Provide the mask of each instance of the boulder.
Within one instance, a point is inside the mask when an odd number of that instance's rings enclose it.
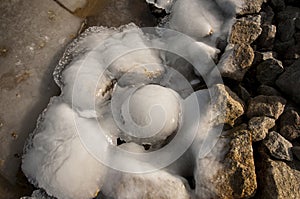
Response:
[[[274,25],[269,24],[265,24],[263,25],[262,26],[262,32],[257,41],[258,44],[260,48],[262,48],[264,50],[272,50],[274,41],[275,41],[276,31],[276,26]]]
[[[241,15],[252,14],[257,13],[261,10],[261,6],[264,1],[265,0],[255,0],[257,1],[249,0],[242,0],[243,4],[241,11],[240,11],[236,14]]]
[[[268,132],[268,130],[274,127],[275,125],[275,119],[267,117],[261,116],[263,117],[254,117],[249,120],[248,124],[248,128],[250,131],[252,135],[252,141],[255,142],[263,140],[267,136]]]
[[[283,113],[286,102],[287,101],[283,98],[278,96],[269,96],[259,95],[249,100],[248,110],[247,113],[247,117],[250,118],[258,116],[264,116],[273,118],[278,119],[281,114]]]
[[[229,42],[235,44],[250,44],[256,40],[261,33],[262,31],[261,26],[260,28],[261,22],[261,17],[259,16],[246,16],[248,17],[243,17],[237,20],[233,26],[229,37]]]
[[[196,186],[195,193],[196,191],[197,198],[222,198],[226,199],[243,198],[248,198],[254,195],[257,186],[256,179],[251,138],[251,134],[247,129],[247,124],[242,124],[241,126],[237,127],[230,131],[224,133],[210,153],[205,158],[199,159],[196,162],[195,178]]]
[[[296,103],[300,104],[300,94],[299,90],[300,86],[300,59],[299,59],[286,69],[284,73],[280,75],[276,82],[276,84],[280,89],[283,92],[290,96]]]
[[[251,66],[254,59],[254,52],[250,45],[244,44],[240,44],[232,45],[234,44],[229,44],[226,48],[224,53],[221,58],[217,66],[220,71],[221,75],[224,77],[228,77],[235,80],[239,81],[243,81],[242,80],[245,74],[249,68]]]
[[[281,93],[274,88],[270,86],[266,85],[260,85],[257,90],[257,91],[259,95],[272,96],[281,96]]]
[[[274,131],[273,131],[269,133],[267,137],[263,142],[263,143],[266,147],[271,155],[272,156],[275,158],[282,160],[292,161],[293,159],[291,148],[292,148],[292,144],[278,133]]]
[[[292,151],[294,156],[299,160],[300,160],[300,146],[294,146],[293,148],[292,146]]]

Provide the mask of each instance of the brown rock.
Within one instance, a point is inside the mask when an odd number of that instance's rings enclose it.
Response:
[[[233,126],[236,119],[241,116],[244,112],[244,104],[242,100],[233,92],[226,86],[225,86],[221,84],[216,85],[210,89],[211,97],[211,102],[214,112],[218,114],[215,118],[215,120],[213,121],[215,125],[223,124],[225,123],[230,125]]]
[[[223,77],[228,77],[235,80],[239,81],[243,81],[242,80],[249,67],[251,66],[254,59],[254,52],[250,45],[244,44],[240,44],[232,45],[234,44],[229,44],[226,49],[224,54],[222,55],[221,59],[218,64],[218,67]]]
[[[256,17],[250,16],[246,17],[244,17],[240,19],[238,19],[232,27],[231,33],[229,38],[229,42],[235,44],[250,44],[257,39],[260,34],[261,34],[262,30],[260,26],[261,21],[261,17],[259,16],[254,16]]]
[[[236,14],[240,15],[251,14],[257,13],[261,10],[261,6],[264,1],[265,0],[254,0],[256,1],[250,0],[243,0],[244,5],[243,6],[242,10],[238,13]]]
[[[299,137],[300,137],[300,117],[298,113],[294,110],[292,109],[288,109],[281,115],[280,120],[280,134],[286,139],[291,141]]]
[[[249,100],[248,110],[247,113],[247,117],[250,118],[260,116],[264,116],[273,118],[278,119],[278,118],[282,113],[284,109],[286,102],[287,101],[283,98],[278,96],[268,96],[260,95],[256,97]]]
[[[274,131],[273,131],[269,133],[267,137],[263,142],[263,143],[266,147],[272,156],[275,158],[282,160],[292,161],[293,159],[291,148],[292,148],[292,144],[278,133]]]
[[[247,126],[244,124],[224,134],[210,154],[203,159],[198,159],[197,161],[195,178],[196,184],[196,189],[195,191],[198,198],[220,198],[225,199],[244,198],[248,198],[254,195],[257,186],[256,179],[251,138],[250,132],[246,130]]]
[[[248,128],[250,131],[252,135],[252,141],[255,142],[263,140],[267,136],[268,132],[268,130],[274,127],[275,125],[275,119],[274,119],[267,117],[261,116],[263,117],[254,117],[249,120],[248,124]]]
[[[260,149],[260,155],[256,163],[257,174],[258,184],[258,192],[255,198],[272,199],[296,199],[300,198],[300,172],[291,168],[285,163],[281,161],[275,161],[270,159],[264,150]]]

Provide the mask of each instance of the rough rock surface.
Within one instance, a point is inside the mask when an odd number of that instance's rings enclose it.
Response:
[[[291,168],[285,163],[281,161],[277,161],[271,160],[263,149],[260,149],[260,157],[256,160],[256,164],[258,181],[258,191],[255,198],[281,199],[291,198],[292,199],[296,199],[300,198],[300,172]]]
[[[237,127],[231,131],[227,132],[227,134],[220,138],[217,144],[208,156],[202,159],[198,159],[196,165],[195,182],[196,180],[196,193],[199,198],[222,198],[226,199],[241,198],[248,198],[254,195],[257,186],[253,155],[252,145],[250,132],[246,129],[248,125],[244,124],[238,127]],[[214,194],[207,194],[212,193]]]
[[[247,113],[247,117],[250,118],[258,116],[264,116],[273,118],[278,119],[284,110],[285,104],[286,104],[286,100],[284,98],[277,96],[266,96],[260,95],[258,96],[253,98],[249,100],[249,103]]]
[[[243,0],[244,5],[242,9],[239,13],[236,14],[240,15],[251,14],[257,13],[261,10],[261,6],[264,1],[265,0],[258,0],[254,1],[250,0]]]
[[[231,33],[229,37],[229,42],[235,44],[250,44],[257,39],[260,34],[261,34],[262,30],[260,26],[261,21],[261,17],[259,16],[254,16],[256,17],[251,16],[247,16],[237,20],[233,26],[232,27]]]
[[[300,59],[297,61],[292,65],[286,68],[285,72],[281,75],[279,77],[276,82],[276,84],[280,89],[283,92],[290,96],[296,103],[300,104],[300,94],[299,90],[300,86]]]
[[[292,161],[293,159],[291,148],[292,148],[292,144],[278,133],[274,131],[273,131],[269,133],[267,137],[263,142],[266,147],[272,156],[278,159],[283,160]]]
[[[268,132],[268,130],[274,127],[275,125],[275,119],[269,118],[270,117],[266,117],[262,116],[264,117],[254,117],[250,119],[248,123],[248,127],[252,135],[252,141],[254,142],[262,140],[267,136]]]
[[[251,46],[246,44],[237,44],[235,45],[232,44],[228,45],[217,66],[220,71],[221,75],[224,77],[228,77],[235,80],[240,81],[242,80],[249,67],[250,67],[254,59],[254,52]]]
[[[267,50],[271,50],[273,46],[274,40],[275,42],[276,31],[276,27],[275,25],[265,24],[263,25],[262,26],[262,32],[257,41],[257,42],[262,49]]]
[[[281,96],[281,93],[274,88],[270,86],[266,85],[262,85],[258,87],[257,91],[259,95],[272,96]]]
[[[299,137],[300,137],[300,117],[298,113],[294,110],[292,109],[288,109],[281,115],[280,120],[280,134],[287,139],[291,141]]]
[[[274,85],[276,80],[278,76],[284,72],[284,69],[282,65],[281,61],[277,60],[273,58],[274,59],[269,59],[264,61],[257,66],[257,77],[258,81],[262,84],[270,85]]]
[[[236,119],[241,116],[244,112],[244,104],[242,100],[233,92],[226,86],[225,86],[221,84],[218,84],[211,88],[211,95],[212,99],[211,103],[213,107],[214,111],[218,113],[218,116],[214,119],[214,124],[217,125],[225,123],[230,125],[233,126]]]

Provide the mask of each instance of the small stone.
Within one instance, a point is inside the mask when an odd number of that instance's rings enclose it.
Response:
[[[282,65],[281,61],[277,60],[273,58],[274,59],[269,59],[265,61],[264,61],[257,66],[257,74],[256,76],[258,80],[261,84],[272,85],[274,85],[276,80],[278,76],[284,72],[284,69]]]
[[[281,114],[283,113],[286,102],[287,101],[283,98],[278,96],[268,96],[260,95],[258,96],[253,98],[249,100],[248,110],[247,113],[247,117],[250,118],[260,116],[264,116],[273,118],[278,119]]]
[[[275,125],[275,119],[274,119],[267,117],[261,116],[263,117],[254,117],[250,119],[248,123],[248,127],[252,135],[252,141],[255,142],[263,140],[267,136],[268,132],[268,130],[274,127]]]
[[[279,76],[279,77],[276,82],[276,84],[283,93],[285,93],[291,97],[296,103],[300,104],[300,94],[299,90],[300,86],[300,59],[299,59],[290,66],[286,68],[285,72]]]
[[[262,32],[258,39],[257,38],[257,42],[260,48],[262,48],[262,50],[272,50],[274,41],[275,40],[276,32],[276,26],[267,24],[269,25],[264,24],[263,26],[262,24]]]
[[[275,57],[277,57],[276,51],[275,53],[274,51],[260,52],[256,51],[255,53],[254,62],[253,60],[253,65],[257,65],[262,62],[266,60],[271,59]]]
[[[17,133],[16,132],[12,132],[11,135],[13,139],[17,139],[18,137]]]
[[[213,121],[215,125],[223,124],[225,123],[230,125],[233,126],[236,119],[241,116],[244,112],[244,104],[242,100],[233,92],[226,86],[225,86],[221,84],[217,84],[210,89],[211,97],[211,102],[213,109],[214,112],[218,114],[214,120],[215,121]]]
[[[234,44],[229,44],[225,50],[225,52],[222,56],[217,66],[219,69],[223,77],[228,77],[235,80],[239,81],[243,81],[242,80],[245,74],[249,68],[251,66],[254,59],[254,52],[250,45],[244,44],[240,44],[232,45]]]
[[[278,133],[274,131],[273,131],[269,133],[267,137],[263,142],[263,143],[266,147],[272,156],[275,158],[282,160],[292,161],[293,159],[291,148],[292,148],[292,144]]]
[[[262,31],[261,26],[260,28],[261,22],[261,17],[259,16],[248,16],[237,20],[233,26],[232,27],[231,33],[229,38],[229,42],[235,44],[250,44],[256,40],[261,33]]]
[[[257,90],[257,91],[259,95],[272,96],[281,96],[281,93],[274,88],[270,86],[266,85],[260,85]]]
[[[7,48],[3,47],[3,49],[1,46],[0,51],[0,57],[5,57],[6,56],[8,51]]]
[[[300,172],[291,168],[284,162],[275,160],[271,160],[265,152],[260,152],[260,156],[256,161],[257,178],[258,182],[258,188],[256,198],[269,199],[282,199],[291,198],[296,199],[300,198]]]
[[[241,198],[249,198],[254,195],[257,187],[255,170],[251,137],[250,133],[247,129],[247,124],[243,124],[227,132],[223,132],[223,136],[220,138],[215,146],[207,156],[196,161],[195,179],[196,185],[195,191],[198,198],[224,198],[228,199]]]
[[[280,120],[280,134],[286,139],[291,141],[299,137],[300,137],[300,117],[298,113],[294,110],[292,109],[288,109],[281,115]]]

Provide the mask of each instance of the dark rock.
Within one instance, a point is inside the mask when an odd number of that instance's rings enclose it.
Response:
[[[299,160],[300,160],[300,146],[294,146],[293,148],[292,146],[292,151],[294,156]]]
[[[271,51],[265,52],[261,52],[255,51],[255,56],[253,61],[253,65],[257,65],[262,62],[266,60],[271,59],[277,56],[276,52]]]
[[[217,84],[210,89],[211,97],[211,103],[213,106],[214,113],[215,112],[220,114],[214,119],[214,125],[225,124],[223,123],[228,124],[232,126],[234,125],[234,121],[244,113],[244,102],[232,91],[226,86],[222,84]]]
[[[258,191],[255,198],[264,199],[285,199],[287,198],[296,199],[300,198],[300,172],[291,168],[284,162],[271,160],[263,150],[259,150],[259,157],[256,161],[256,165],[258,184]]]
[[[300,86],[300,59],[298,59],[294,64],[286,68],[286,71],[281,75],[279,77],[276,82],[276,84],[280,89],[283,92],[290,96],[296,103],[300,104],[300,94],[299,90]]]
[[[265,24],[263,25],[262,26],[262,32],[257,41],[257,43],[262,50],[271,50],[273,48],[273,44],[275,39],[276,33],[276,26],[274,25]]]
[[[266,6],[262,9],[264,10],[260,12],[262,23],[263,24],[267,25],[271,25],[273,21],[274,15],[275,15],[272,8],[271,7],[267,5],[268,6]]]
[[[293,38],[293,36],[295,33],[295,19],[291,19],[287,18],[280,21],[279,22],[277,27],[278,29],[278,35],[280,40],[284,42],[285,41],[287,41]]]
[[[247,129],[247,124],[242,125],[224,133],[210,153],[204,158],[198,159],[196,163],[195,179],[196,183],[196,191],[197,198],[224,198],[228,199],[241,198],[249,198],[254,195],[257,188],[252,145],[250,132]]]
[[[297,19],[296,17],[295,23],[295,27],[299,30],[300,28],[300,15]]]
[[[261,34],[262,30],[260,26],[261,24],[261,17],[259,16],[248,16],[246,17],[245,17],[238,19],[232,27],[231,33],[229,38],[229,42],[235,44],[250,44],[257,39],[260,34]]]
[[[238,87],[238,92],[237,92],[240,97],[244,102],[248,102],[251,98],[251,97],[250,93],[246,90],[247,89],[242,86],[240,84]]]
[[[240,44],[232,45],[234,44],[229,44],[226,49],[224,54],[222,55],[221,59],[217,65],[219,69],[221,74],[223,77],[227,77],[238,81],[241,81],[243,78],[248,69],[252,64],[254,57],[254,52],[250,45],[244,44]]]
[[[259,82],[263,84],[270,85],[274,85],[276,80],[278,76],[284,72],[284,69],[282,65],[281,61],[277,60],[273,58],[274,59],[269,59],[264,61],[257,66],[257,74],[256,76]]]
[[[291,141],[299,137],[300,137],[300,117],[298,113],[294,110],[292,109],[287,109],[289,110],[284,111],[280,118],[280,134],[287,139]]]
[[[300,32],[296,32],[298,33],[295,33],[294,37],[297,44],[299,44],[300,42]]]
[[[287,52],[288,48],[293,47],[295,44],[295,40],[293,37],[291,40],[284,42],[282,42],[278,40],[275,41],[273,50],[274,50],[280,55],[282,54],[283,55]]]
[[[299,17],[300,9],[299,7],[287,6],[285,10],[278,13],[276,18],[278,22],[283,21],[286,19],[297,19],[295,18]]]
[[[292,150],[291,152],[292,144],[278,133],[274,131],[273,131],[271,132],[270,132],[265,140],[263,140],[263,143],[266,147],[271,155],[272,156],[275,158],[282,160],[292,161],[293,159]]]
[[[257,91],[259,95],[272,96],[281,96],[281,93],[279,92],[274,88],[270,86],[266,85],[261,85],[257,90]]]
[[[299,43],[295,45],[288,48],[288,49],[284,56],[284,59],[289,60],[290,60],[294,59],[295,60],[300,58],[300,43]]]
[[[254,117],[249,120],[248,124],[248,128],[250,131],[252,135],[252,141],[255,142],[263,140],[267,136],[268,132],[268,130],[274,127],[275,125],[275,119],[274,119],[267,117],[261,116],[263,117]]]
[[[260,116],[264,116],[273,118],[278,119],[278,118],[282,113],[284,109],[286,102],[287,101],[283,98],[278,96],[267,96],[261,95],[259,96],[258,96],[249,100],[249,103],[247,113],[247,117],[250,118]]]
[[[271,6],[273,7],[276,12],[283,11],[285,8],[285,4],[284,0],[271,0],[269,1]]]

